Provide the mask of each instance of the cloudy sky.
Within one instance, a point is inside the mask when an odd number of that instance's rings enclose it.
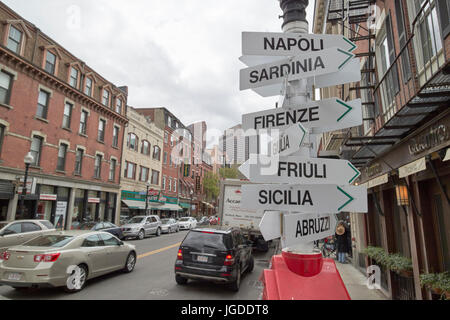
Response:
[[[244,66],[238,59],[241,55],[241,31],[280,32],[282,20],[277,17],[282,14],[278,0],[74,0],[2,0],[27,20],[34,24],[58,43],[117,86],[127,85],[129,89],[128,104],[137,108],[163,106],[169,109],[186,125],[205,120],[208,126],[208,144],[217,143],[217,137],[226,129],[240,123],[242,114],[261,110],[273,107],[278,98],[263,98],[251,91],[239,91],[239,72]],[[315,0],[311,0],[306,14],[311,26]]]

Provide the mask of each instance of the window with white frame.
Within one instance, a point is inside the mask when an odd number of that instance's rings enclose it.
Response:
[[[23,32],[19,30],[19,29],[12,25],[10,25],[10,27],[7,42],[7,48],[16,53],[17,54],[21,53],[20,52],[21,45],[23,34]]]
[[[115,159],[111,159],[110,162],[109,179],[110,181],[114,181],[115,179],[115,174],[117,161]]]
[[[73,106],[71,103],[67,102],[65,104],[63,116],[63,120],[62,127],[68,129],[69,129],[71,124],[71,118]]]
[[[109,107],[110,103],[110,92],[106,89],[103,90],[102,100],[102,104],[105,106]]]
[[[58,153],[57,166],[57,170],[60,171],[64,171],[65,169],[66,157],[68,146],[65,144],[60,144]]]
[[[116,101],[116,112],[120,114],[121,114],[122,110],[122,104],[123,104],[121,99],[119,98],[117,98]]]
[[[74,67],[72,67],[70,72],[70,76],[69,83],[71,87],[77,88],[78,84],[78,79],[79,71]]]
[[[90,77],[86,77],[85,88],[85,89],[84,93],[89,96],[91,97],[92,95],[93,81]]]
[[[11,89],[12,82],[13,76],[5,71],[1,70],[0,73],[0,103],[8,105],[10,103]]]
[[[56,63],[56,55],[49,51],[47,51],[46,54],[45,69],[48,73],[53,74],[55,73]]]

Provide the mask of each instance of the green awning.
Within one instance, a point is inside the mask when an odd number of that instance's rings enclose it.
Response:
[[[181,202],[180,201],[179,206],[181,206],[182,208],[189,209],[190,208],[190,204],[189,203]]]

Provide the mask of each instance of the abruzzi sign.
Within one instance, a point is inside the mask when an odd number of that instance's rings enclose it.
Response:
[[[332,48],[326,50],[305,54],[290,58],[241,70],[240,75],[240,89],[242,90],[260,87],[271,84],[282,83],[286,77],[290,81],[311,77],[315,75],[321,75],[338,71],[346,65],[355,55],[338,48]]]
[[[315,128],[316,133],[325,132],[361,125],[362,123],[362,116],[361,99],[345,102],[337,98],[332,98],[319,101],[315,101],[299,106],[284,108],[278,108],[242,115],[242,124],[243,130],[254,129],[284,129],[299,123],[305,128]]]

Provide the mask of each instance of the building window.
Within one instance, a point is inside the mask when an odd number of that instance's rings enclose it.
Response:
[[[155,145],[154,147],[153,154],[153,159],[160,161],[160,155],[161,151],[160,147]]]
[[[155,170],[152,170],[151,184],[158,185],[159,183],[159,171]]]
[[[40,163],[41,150],[42,151],[43,138],[39,136],[33,136],[31,146],[30,151],[33,156],[34,162],[31,164],[38,167]]]
[[[52,53],[49,51],[47,51],[46,56],[46,58],[45,69],[48,73],[53,74],[55,73],[56,61],[56,55]]]
[[[110,98],[110,94],[108,90],[104,89],[103,91],[102,100],[102,104],[108,107],[109,107]]]
[[[177,180],[174,180],[173,188],[173,192],[176,192],[177,190]]]
[[[86,77],[85,94],[91,97],[92,95],[92,86],[93,82],[91,78],[87,77]]]
[[[138,150],[138,140],[137,136],[133,133],[129,133],[127,139],[127,146],[128,148],[133,150],[136,151]]]
[[[167,164],[167,156],[168,158],[167,152],[164,152],[163,161],[164,164]]]
[[[168,182],[169,181],[168,187],[169,191],[172,191],[172,180],[169,176]]]
[[[148,181],[149,177],[149,169],[145,167],[142,167],[141,165],[140,180],[141,182],[145,182]]]
[[[110,181],[114,181],[115,179],[116,164],[116,160],[115,159],[111,159],[110,163],[109,178]]]
[[[67,147],[69,147],[65,144],[60,144],[58,153],[57,168],[58,171],[64,171],[65,169],[66,156],[67,152]]]
[[[142,143],[141,152],[142,154],[146,155],[150,155],[150,143],[147,141],[145,139]]]
[[[0,103],[8,105],[10,102],[11,89],[12,77],[13,76],[8,73],[7,73],[2,70],[0,73]]]
[[[19,55],[20,52],[20,47],[22,39],[23,33],[12,25],[10,25],[9,34],[7,42],[7,48]]]
[[[83,154],[84,153],[83,149],[77,149],[76,152],[75,164],[75,168],[74,173],[78,175],[81,175],[82,166]]]
[[[70,78],[69,83],[72,87],[77,88],[78,80],[78,70],[72,66],[70,74]]]
[[[36,116],[40,118],[46,119],[47,118],[48,108],[49,96],[51,95],[47,92],[42,90],[40,90],[38,99],[38,103]]]
[[[86,134],[87,130],[87,126],[88,112],[84,110],[83,109],[81,113],[80,122],[79,133],[82,134]]]
[[[103,142],[104,142],[105,133],[106,121],[107,120],[101,119],[99,120],[98,135],[98,141]]]
[[[419,26],[424,63],[424,65],[431,61],[434,56],[443,48],[439,24],[438,25],[438,20],[436,7],[433,2],[431,9],[429,5],[425,6],[423,15],[419,21]]]
[[[163,176],[162,183],[162,190],[165,190],[166,188],[166,176]]]
[[[113,131],[113,147],[118,147],[119,138],[119,134],[120,128],[116,126],[114,126]]]
[[[125,177],[131,179],[135,180],[136,166],[135,164],[130,162],[126,161],[125,172]]]
[[[0,155],[1,153],[3,144],[5,133],[6,127],[4,125],[0,125]]]
[[[64,110],[62,127],[65,128],[70,128],[71,122],[71,117],[73,105],[67,102],[66,102]]]
[[[116,101],[116,112],[120,114],[121,114],[122,110],[122,100],[119,98],[117,98]]]
[[[164,143],[167,144],[168,142],[168,133],[166,132],[164,132]]]
[[[95,156],[94,171],[94,178],[100,179],[101,175],[101,169],[102,155],[97,155]]]

